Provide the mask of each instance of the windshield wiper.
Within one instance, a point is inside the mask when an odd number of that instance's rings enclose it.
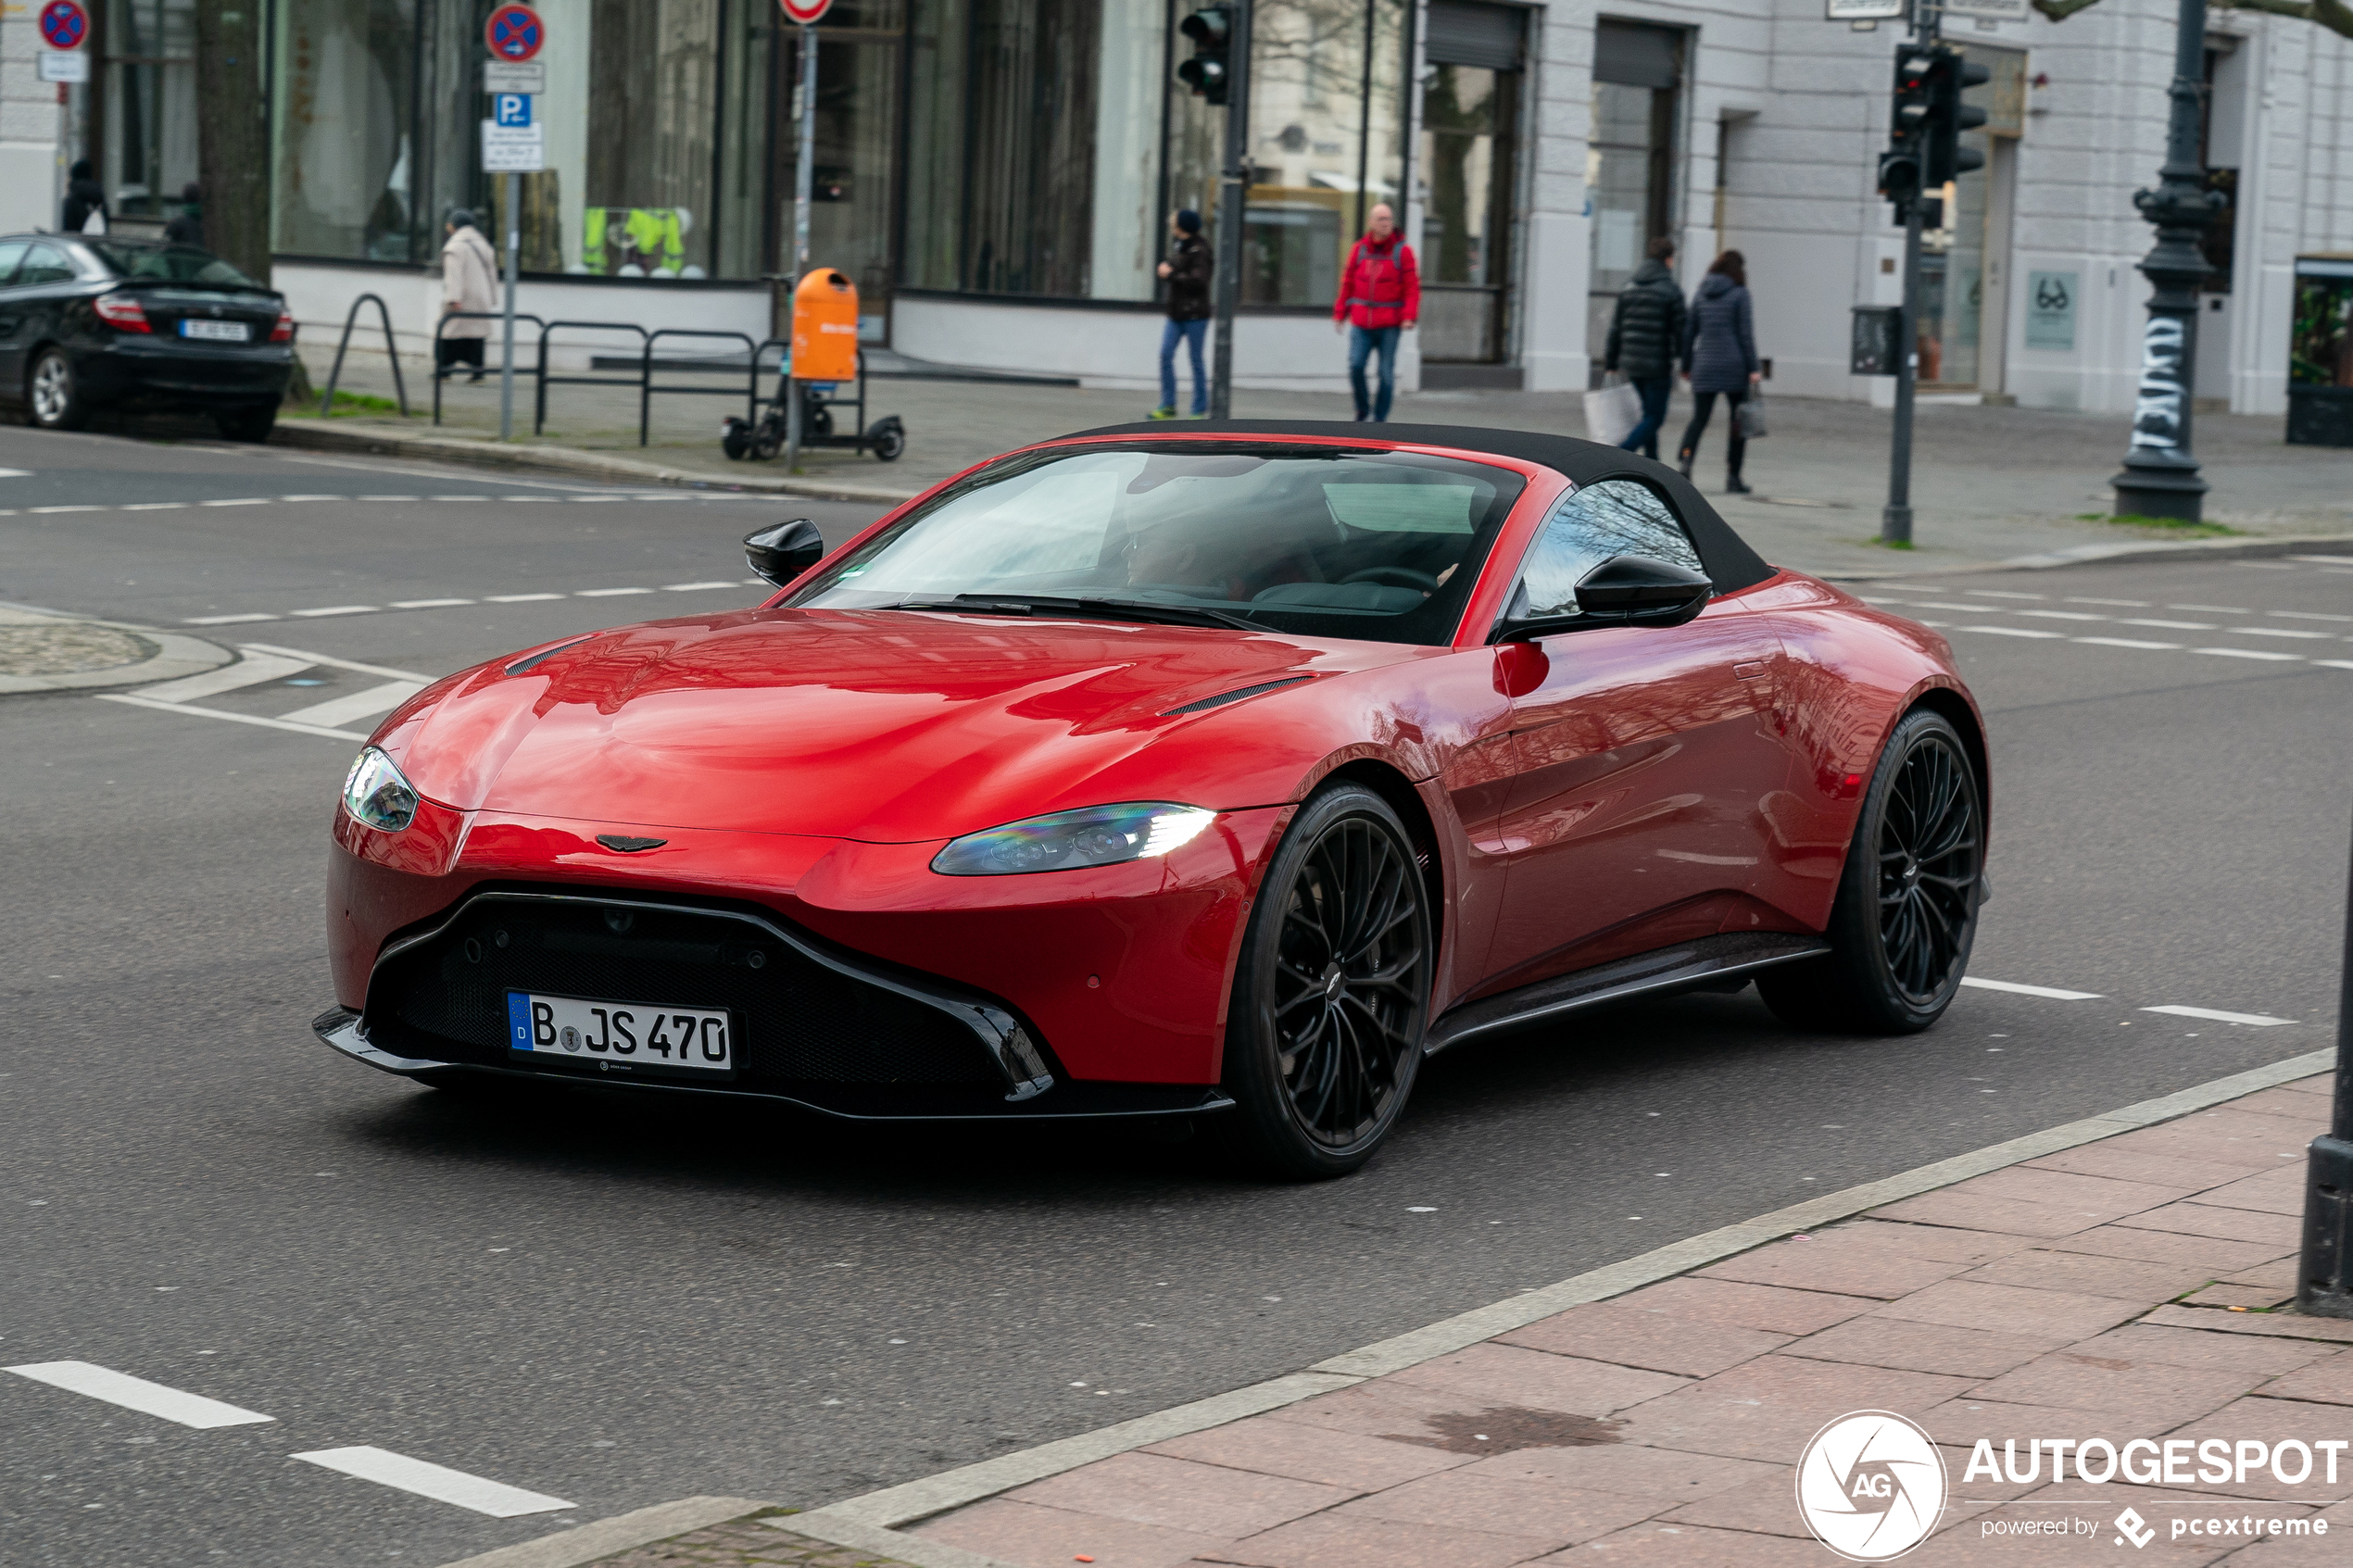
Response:
[[[1239,616],[1208,608],[1129,600],[1023,594],[975,593],[937,599],[910,599],[886,608],[975,613],[1048,614],[1131,621],[1153,624],[1261,630],[1254,623]]]

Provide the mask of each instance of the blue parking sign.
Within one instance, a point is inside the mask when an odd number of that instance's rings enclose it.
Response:
[[[495,123],[501,127],[527,128],[533,124],[533,99],[531,94],[509,93],[496,94],[494,99]]]

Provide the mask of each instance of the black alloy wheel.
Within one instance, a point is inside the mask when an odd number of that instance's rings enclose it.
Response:
[[[1934,1023],[1957,993],[1972,946],[1983,893],[1985,830],[1982,786],[1960,737],[1949,721],[1930,709],[1907,714],[1890,738],[1873,774],[1843,872],[1828,933],[1834,950],[1826,958],[1766,971],[1759,978],[1760,994],[1780,1017],[1798,1027],[1880,1034],[1915,1033]]]
[[[1365,1163],[1393,1129],[1408,1098],[1421,1060],[1434,954],[1427,881],[1406,830],[1386,800],[1360,784],[1345,784],[1321,791],[1302,806],[1287,831],[1258,892],[1238,971],[1227,1047],[1225,1083],[1239,1103],[1235,1127],[1255,1163],[1285,1178],[1315,1180],[1345,1174]]]

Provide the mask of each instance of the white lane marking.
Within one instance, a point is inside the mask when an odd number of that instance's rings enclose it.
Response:
[[[272,498],[265,497],[221,499],[206,500],[197,503],[200,507],[213,508],[252,506],[271,504]]]
[[[2353,660],[2317,659],[2310,661],[2316,665],[2348,670],[2353,670]]]
[[[2083,612],[2040,609],[2028,609],[2019,612],[2023,616],[2077,621],[2104,621],[2112,618],[2107,616]]]
[[[378,607],[363,605],[345,605],[298,609],[288,612],[293,618],[312,618],[378,612]]]
[[[2265,1015],[2243,1013],[2178,1005],[2167,1005],[2143,1008],[2145,1011],[2255,1026],[2277,1026],[2293,1024],[2298,1021]]]
[[[9,468],[0,468],[0,478],[10,477],[32,477],[32,470],[27,470]]]
[[[656,591],[649,588],[633,586],[577,591],[573,596],[588,597],[618,596],[648,594]]]
[[[2216,656],[2274,661],[2301,661],[2300,656],[2264,649],[2249,649],[2221,647],[2202,647],[2190,650],[2196,653]]]
[[[278,715],[286,722],[333,728],[390,711],[427,685],[427,682],[404,680],[392,682]]]
[[[603,504],[622,501],[625,497],[605,495],[574,495],[566,498],[573,504]]]
[[[414,495],[361,495],[355,497],[358,501],[370,502],[414,502],[423,498]]]
[[[325,502],[342,501],[348,498],[339,494],[303,494],[283,495],[277,498],[283,503]]]
[[[34,1381],[198,1429],[273,1422],[272,1417],[83,1361],[69,1361],[12,1366],[3,1369]]]
[[[353,1447],[297,1453],[289,1457],[361,1479],[499,1518],[567,1510],[579,1506],[572,1502],[507,1485],[371,1446]]]
[[[238,662],[187,677],[145,687],[139,695],[154,702],[174,703],[212,696],[248,686],[297,674],[315,662],[308,657],[271,650],[258,654],[248,653]]]
[[[2297,555],[2287,558],[2296,561],[2334,566],[2353,566],[2353,557],[2327,555]]]
[[[96,511],[107,508],[93,505],[57,505],[27,508],[29,513],[34,515]]]
[[[2086,636],[2070,639],[2078,643],[2145,650],[2178,650],[2183,646],[2179,644],[2114,637]]]
[[[429,497],[435,502],[451,503],[486,502],[493,498],[486,495],[441,495]]]
[[[507,495],[499,498],[509,504],[559,504],[563,497],[532,495]]]
[[[2042,639],[2064,639],[2065,633],[2034,629],[1983,625],[1972,625],[1957,628],[1963,631],[2018,637]]]
[[[273,614],[250,612],[245,613],[187,619],[182,623],[202,626],[211,626],[257,621],[272,621],[281,618]]]
[[[2243,607],[2219,606],[2215,605],[2182,603],[2178,604],[2168,604],[2165,608],[2195,612],[2246,614],[2254,612]]]
[[[1989,606],[1940,601],[1917,601],[1917,608],[1981,613],[1991,612],[2007,612],[2007,607],[2001,606]]]
[[[291,722],[278,719],[180,704],[154,702],[135,694],[100,693],[95,695],[98,699],[147,708],[157,711],[181,713],[349,741],[365,742],[367,734]]]
[[[448,597],[404,601],[393,601],[389,608],[396,609],[413,609],[451,607],[472,604],[476,601],[466,598]]]
[[[526,594],[487,596],[485,603],[517,603],[561,599],[565,595],[551,593],[530,593]]]
[[[2135,618],[2120,618],[2120,624],[2174,630],[2214,630],[2219,628],[2210,623],[2194,622],[2159,619]]]
[[[2125,608],[2150,608],[2149,602],[2087,596],[2067,596],[2063,602],[2073,604],[2082,604]]]
[[[1978,596],[1986,596],[2022,600],[2043,600],[2048,596],[2044,595],[2011,591],[1985,590],[1963,590],[1968,594]]]
[[[142,511],[166,509],[184,509],[188,503],[172,501],[124,505],[118,509],[125,511]]]
[[[2334,622],[2353,622],[2353,615],[2349,615],[2286,609],[2272,609],[2266,613],[2279,617],[2296,619],[2323,621]]]
[[[2098,999],[2101,994],[2090,993],[1966,976],[1960,983],[1965,986],[2063,1000]]]
[[[711,581],[663,585],[665,591],[705,591],[729,588],[738,585],[733,582],[724,581]]]
[[[2264,626],[2227,627],[2226,630],[2233,634],[2255,635],[2280,638],[2316,640],[2336,640],[2332,633],[2292,628],[2278,628]]]
[[[250,653],[271,654],[300,659],[312,663],[398,680],[430,683],[434,677],[411,671],[357,662],[306,651],[270,645],[242,644],[241,650]]]

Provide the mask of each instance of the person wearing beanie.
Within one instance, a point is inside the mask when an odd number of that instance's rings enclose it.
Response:
[[[1209,295],[1214,258],[1202,236],[1202,222],[1199,212],[1186,207],[1172,214],[1169,226],[1171,242],[1168,257],[1157,268],[1158,276],[1166,282],[1166,319],[1160,351],[1161,401],[1149,416],[1153,419],[1176,419],[1177,384],[1175,354],[1180,341],[1189,346],[1193,385],[1192,418],[1205,418],[1208,408],[1208,385],[1204,367],[1204,342],[1213,309]]]

